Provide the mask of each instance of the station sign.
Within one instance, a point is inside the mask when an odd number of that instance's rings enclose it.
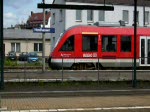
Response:
[[[55,28],[33,28],[33,32],[36,33],[55,33]]]

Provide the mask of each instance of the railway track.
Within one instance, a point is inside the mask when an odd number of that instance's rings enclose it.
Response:
[[[26,80],[27,81],[45,81],[49,82],[54,81],[125,81],[132,80],[133,76],[133,71],[131,70],[50,70],[45,72],[41,72],[43,71],[38,69],[36,70],[26,70],[28,71],[20,70],[18,71],[14,70],[10,71],[5,71],[4,73],[4,77],[5,81],[11,81],[15,80],[22,81]],[[137,70],[137,80],[139,80],[150,81],[150,70]]]

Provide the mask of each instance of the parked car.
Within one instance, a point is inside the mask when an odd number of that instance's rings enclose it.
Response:
[[[21,52],[19,55],[19,61],[27,61],[28,57],[28,53],[26,52]]]
[[[10,60],[17,60],[16,52],[12,51],[10,51],[9,53],[8,51],[8,56],[6,57]]]
[[[27,60],[29,63],[34,62],[38,62],[39,60],[39,58],[36,52],[30,52],[28,55],[28,59]]]

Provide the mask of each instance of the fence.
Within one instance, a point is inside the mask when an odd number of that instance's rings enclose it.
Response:
[[[125,61],[129,61],[130,60],[125,60],[123,64],[122,62],[121,64],[118,60],[105,64],[108,65],[110,64],[117,65],[117,67],[110,67],[103,68],[98,64],[96,63],[100,63],[103,60],[96,58],[94,59],[98,61],[93,61],[93,64],[98,68],[96,68],[89,70],[71,70],[67,68],[63,67],[67,64],[65,59],[63,58],[60,59],[60,61],[59,65],[65,65],[63,66],[61,66],[59,70],[55,69],[55,70],[50,68],[47,61],[48,57],[45,57],[46,62],[45,65],[45,70],[43,73],[42,66],[43,66],[42,61],[42,57],[38,57],[38,59],[32,60],[19,60],[19,58],[14,59],[16,60],[11,60],[6,57],[5,56],[4,73],[5,82],[14,81],[24,82],[24,81],[28,82],[43,81],[47,82],[54,81],[98,81],[117,81],[132,80],[133,78],[133,60],[131,59],[129,64],[128,62],[128,64]],[[149,78],[150,72],[149,67],[138,67],[137,70],[137,80],[150,80],[150,76]],[[127,64],[127,66],[129,67],[124,67],[124,64]],[[139,65],[140,59],[139,62],[136,64]],[[37,62],[32,62],[32,61],[36,61]]]

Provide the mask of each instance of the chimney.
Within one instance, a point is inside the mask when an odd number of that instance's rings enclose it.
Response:
[[[31,16],[33,13],[33,11],[31,11]]]
[[[48,13],[48,11],[45,11],[46,16]]]

